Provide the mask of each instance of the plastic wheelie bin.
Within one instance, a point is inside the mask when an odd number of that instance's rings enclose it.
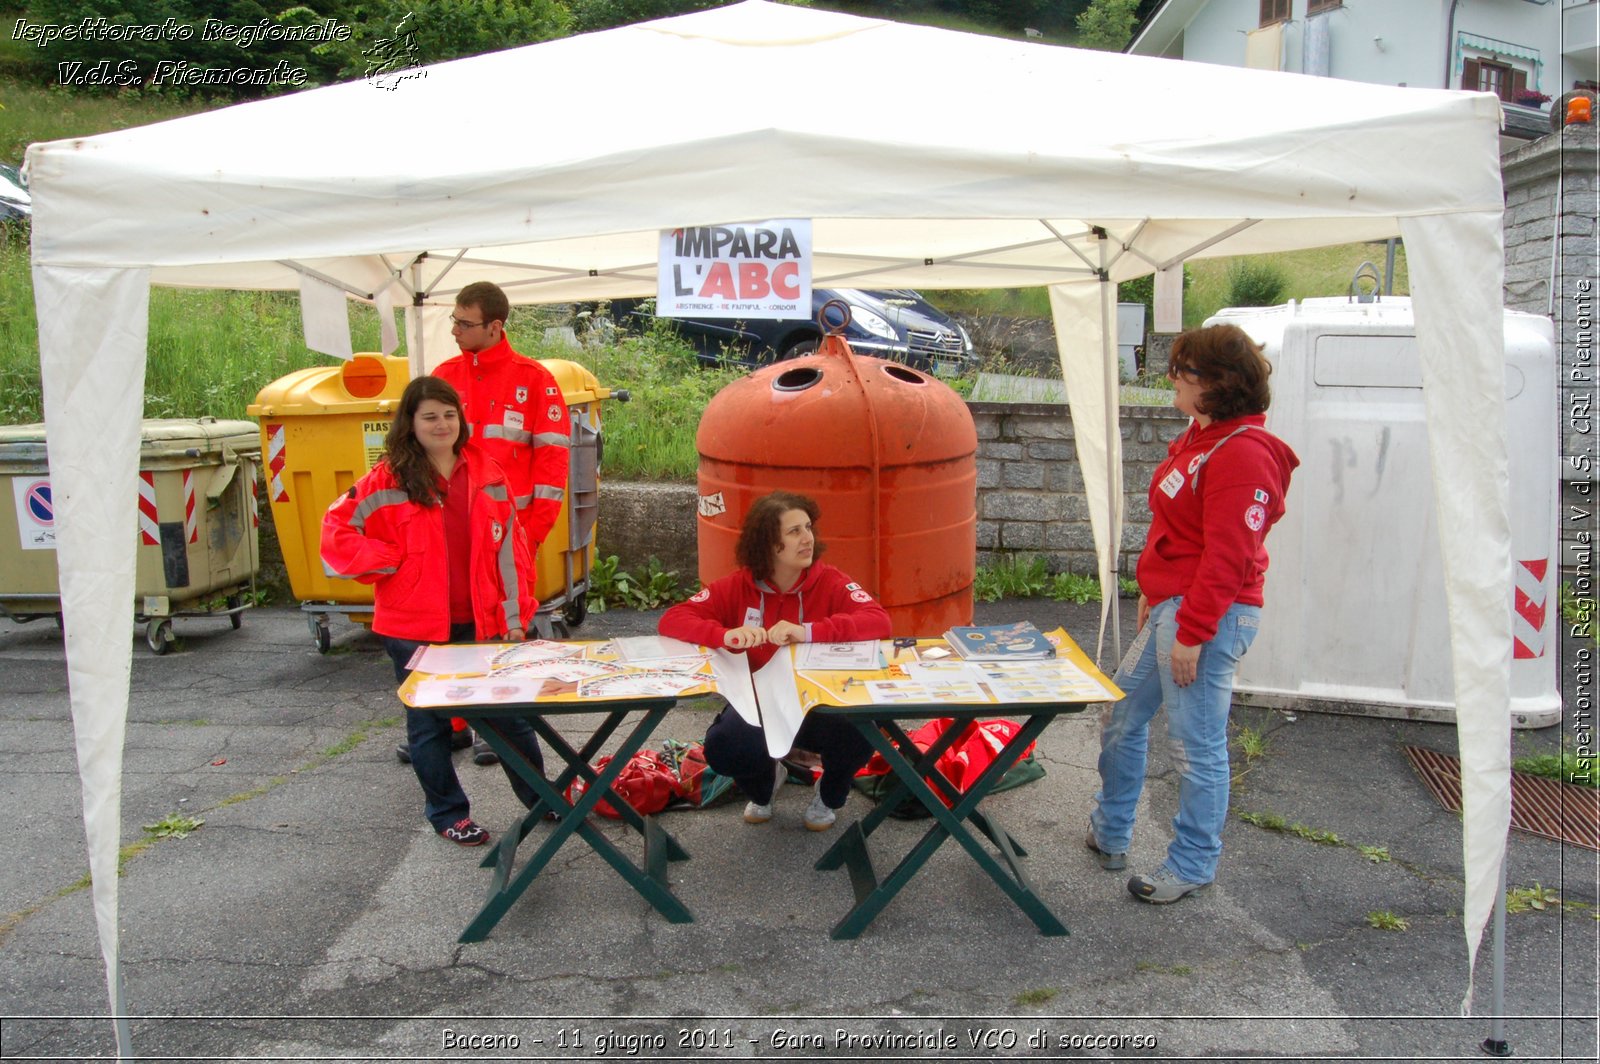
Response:
[[[252,607],[259,560],[257,530],[256,483],[260,444],[256,426],[249,421],[205,419],[146,419],[141,431],[138,514],[135,586],[135,615],[153,652],[164,655],[174,642],[172,617],[226,616],[237,629],[245,609]],[[58,573],[54,551],[55,530],[44,425],[0,426],[0,479],[8,480],[13,503],[0,518],[0,613],[20,622],[53,616],[61,623]]]
[[[247,411],[260,420],[261,449],[265,455],[266,494],[293,593],[301,599],[311,637],[321,652],[329,650],[331,617],[339,613],[360,624],[372,623],[373,587],[327,576],[320,558],[321,519],[328,505],[382,458],[385,437],[409,375],[408,360],[364,353],[341,365],[298,370],[264,387]],[[584,366],[565,360],[543,360],[562,390],[569,412],[572,441],[566,497],[555,525],[537,553],[535,595],[540,604],[533,628],[543,637],[561,637],[583,620],[598,515],[598,480],[601,452],[601,401],[613,397]]]

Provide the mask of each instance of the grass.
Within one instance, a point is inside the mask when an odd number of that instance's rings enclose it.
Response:
[[[161,96],[110,95],[75,93],[59,87],[40,87],[7,77],[0,81],[0,161],[20,166],[28,144],[92,135],[159,122],[208,110],[219,104],[197,98],[183,99]]]
[[[1570,748],[1565,748],[1558,753],[1528,756],[1514,759],[1512,765],[1514,771],[1568,783],[1600,789],[1600,781],[1596,772],[1596,759],[1593,754],[1583,755]]]
[[[1253,762],[1266,754],[1267,742],[1265,736],[1257,730],[1246,725],[1238,729],[1237,742],[1240,750],[1247,762]]]
[[[1023,991],[1015,996],[1014,1003],[1020,1007],[1028,1007],[1044,1005],[1056,997],[1060,991],[1054,988],[1037,988]]]
[[[1371,928],[1387,931],[1403,932],[1409,929],[1409,924],[1407,920],[1387,910],[1369,912],[1365,918]]]

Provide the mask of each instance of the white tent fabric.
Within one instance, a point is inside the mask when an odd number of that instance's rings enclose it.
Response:
[[[31,146],[27,160],[34,201],[33,255],[68,634],[69,673],[107,966],[116,967],[114,845],[129,664],[115,648],[131,622],[133,496],[105,498],[109,462],[130,471],[136,450],[147,285],[295,289],[306,274],[368,300],[387,288],[397,304],[447,307],[465,282],[496,280],[520,303],[653,294],[658,230],[788,216],[813,219],[816,284],[943,289],[1048,284],[1104,575],[1110,573],[1120,521],[1120,437],[1104,345],[1108,284],[1194,257],[1262,252],[1406,235],[1436,476],[1452,625],[1468,808],[1466,938],[1475,953],[1504,845],[1510,586],[1501,376],[1498,103],[1488,95],[1387,87],[1014,42],[754,1],[434,66],[390,92],[363,83],[335,86],[102,136]]]

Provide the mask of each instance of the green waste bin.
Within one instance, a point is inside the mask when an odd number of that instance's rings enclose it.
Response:
[[[136,541],[135,614],[154,653],[166,653],[174,639],[171,618],[178,616],[227,616],[236,629],[250,606],[259,565],[256,490],[261,438],[253,421],[202,419],[149,419],[142,423],[138,482],[128,487],[138,492],[137,527],[128,532]],[[59,580],[54,550],[55,533],[44,425],[0,426],[0,478],[7,482],[12,505],[0,507],[0,612],[19,622],[54,616],[60,624]]]

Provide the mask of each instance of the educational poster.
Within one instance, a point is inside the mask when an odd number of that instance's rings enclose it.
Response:
[[[695,226],[663,231],[660,238],[656,316],[663,317],[731,319],[810,319],[812,312],[811,257],[811,224],[809,220],[775,220],[731,225]]]

